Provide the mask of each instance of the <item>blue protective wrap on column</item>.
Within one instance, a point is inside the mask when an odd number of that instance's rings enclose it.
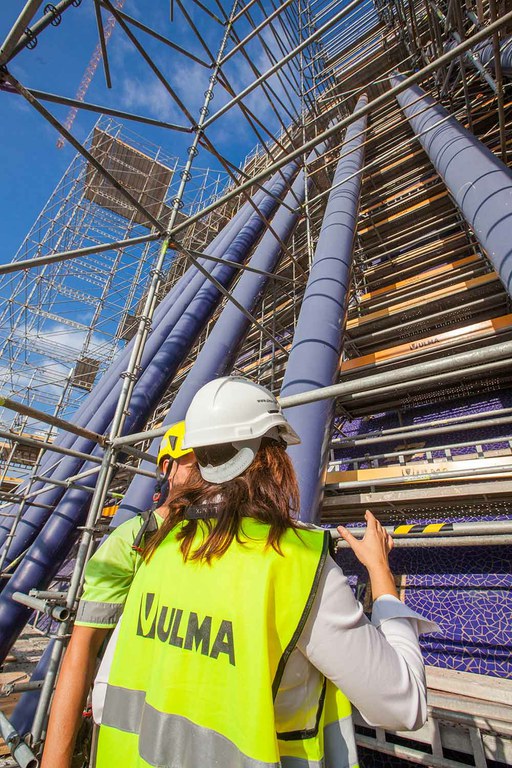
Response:
[[[474,57],[482,63],[489,73],[494,74],[495,72],[494,62],[495,56],[494,47],[492,39],[486,39],[470,50]],[[500,42],[500,58],[502,70],[502,74],[507,77],[512,77],[512,36],[510,36]],[[446,43],[444,47],[445,51],[451,50],[459,44],[460,38],[458,40],[451,37]],[[456,60],[453,60],[451,66],[455,66]]]
[[[355,229],[360,198],[361,174],[364,158],[364,144],[367,118],[364,116],[348,127],[324,216],[312,266],[305,292],[281,391],[282,397],[333,384],[337,377],[341,352],[346,305],[349,293]],[[334,400],[324,400],[288,409],[284,413],[302,440],[301,445],[290,446],[288,450],[298,477],[301,502],[300,519],[309,522],[318,522],[334,405]],[[367,98],[365,94],[357,101],[356,110],[366,105]]]
[[[141,362],[141,371],[145,369],[190,301],[205,279],[198,271],[194,270],[189,279],[180,286],[183,290],[173,294],[172,301],[162,301],[164,311],[161,322],[155,326],[148,340]],[[127,360],[125,356],[121,363],[114,363],[114,370],[106,374],[107,385],[92,392],[91,402],[87,411],[88,419],[85,424],[88,428],[101,434],[106,432],[114,413],[122,385],[120,375],[126,366]],[[52,512],[48,510],[29,506],[19,524],[10,547],[6,565],[14,559],[29,546]],[[78,473],[84,465],[84,459],[72,457],[63,457],[59,463],[47,476],[52,479],[62,481]],[[49,483],[46,490],[37,497],[38,501],[50,506],[57,505],[67,489]],[[71,447],[84,453],[91,453],[96,445],[93,441],[73,435],[74,440]],[[8,529],[5,524],[0,529],[1,541],[5,541]],[[41,489],[46,484],[39,482],[34,484],[32,490]],[[210,262],[212,270],[214,264]],[[40,474],[45,470],[41,469]]]
[[[512,294],[512,171],[479,140],[462,126],[418,86],[413,86],[398,94],[397,99],[414,133],[420,135],[419,140],[437,172],[441,177],[499,276],[509,295]],[[391,85],[396,85],[404,79],[401,74],[390,77]]]
[[[189,405],[199,388],[212,379],[230,373],[234,364],[241,344],[251,324],[249,319],[233,304],[228,301],[186,378],[179,390],[163,422],[170,425],[184,418]],[[300,212],[292,213],[288,208],[298,207],[303,201],[305,194],[304,175],[301,171],[284,201],[286,205],[279,208],[272,221],[272,230],[264,235],[250,261],[250,267],[269,272],[274,271],[282,254],[281,245],[272,232],[279,236],[280,240],[286,242],[296,224]],[[112,523],[113,528],[119,525],[134,514],[134,510],[146,509],[150,506],[155,483],[149,477],[137,476],[132,480],[124,499]],[[233,296],[243,307],[252,312],[259,302],[268,281],[267,277],[245,271],[233,292]],[[150,452],[157,455],[160,437],[152,442]],[[151,471],[152,467],[148,461],[141,464],[144,469]],[[312,161],[317,156],[314,151],[307,160]],[[323,145],[317,151],[323,152]]]
[[[82,524],[85,518],[89,501],[89,494],[74,488],[67,491],[56,509],[47,521],[0,596],[0,660],[4,658],[30,614],[30,610],[11,600],[11,595],[16,591],[28,593],[30,589],[46,587],[56,573],[76,537],[77,527]],[[162,397],[174,374],[207,322],[222,296],[216,287],[209,283],[200,290],[136,385],[125,427],[125,433],[135,431],[144,425],[158,401]],[[264,227],[262,217],[255,212],[239,233],[225,254],[227,260],[242,262]],[[282,170],[281,176],[272,186],[273,197],[266,196],[258,208],[267,219],[276,207],[275,197],[282,195],[287,184],[296,172],[296,163],[291,163]],[[212,273],[222,284],[228,285],[236,269],[225,265],[217,265]],[[93,485],[93,479],[88,477],[88,484]],[[85,463],[84,470],[93,467]]]
[[[237,349],[251,322],[232,304],[228,302],[180,390],[163,423],[171,424],[184,418],[186,410],[197,389],[216,375],[215,371],[221,369],[223,373],[233,364]],[[154,488],[154,479],[137,476],[132,481],[111,524],[116,527],[141,510],[150,507]],[[266,278],[246,272],[241,278],[233,293],[234,297],[244,306],[249,309],[263,290]],[[281,247],[270,230],[264,235],[251,260],[251,265],[259,269],[275,266]],[[205,300],[202,294],[211,294],[214,287],[207,283],[190,304],[183,322],[169,340],[172,345],[180,345],[182,338],[188,335],[187,328],[204,310]],[[272,222],[272,229],[286,239],[299,216],[292,214],[281,205]],[[297,191],[304,188],[304,179],[301,172],[284,201],[290,206],[296,206]],[[297,169],[297,164],[293,163],[286,167],[286,176],[289,180]],[[160,439],[154,440],[151,449],[157,455]],[[155,469],[149,462],[142,462],[142,468],[151,471]]]
[[[194,296],[207,279],[195,267],[191,267],[174,288],[161,302],[155,314],[156,321],[147,342],[140,364],[141,372],[147,368]],[[126,366],[132,346],[127,350],[123,350],[121,361],[116,361],[90,395],[91,402],[78,422],[101,434],[106,432],[114,413],[122,385],[120,375]],[[18,526],[5,562],[6,566],[29,546],[50,515],[52,511],[29,506]],[[246,203],[233,219],[205,250],[208,255],[230,259],[230,248],[240,232],[256,214],[250,204]],[[84,465],[84,460],[72,457],[63,457],[57,466],[47,475],[53,479],[63,481],[78,473]],[[64,487],[47,484],[47,490],[36,499],[49,506],[56,506],[67,491]],[[92,441],[72,435],[71,447],[84,453],[91,453],[96,446]],[[260,206],[263,200],[273,200],[263,190],[253,197],[255,204]],[[0,527],[0,543],[4,542],[9,530],[8,523]],[[217,268],[215,262],[203,259],[203,265],[210,273]],[[44,482],[33,484],[32,490],[42,489]],[[277,175],[268,184],[267,189],[271,192]],[[1,591],[6,584],[0,584]],[[40,474],[45,470],[41,467]]]
[[[94,389],[73,419],[73,423],[104,433],[111,419],[122,384],[120,377],[128,362],[133,345],[133,339],[122,351]],[[187,301],[206,279],[192,265],[158,306],[155,312],[151,335],[148,340],[141,363],[142,370],[154,356],[156,349],[168,335],[172,324],[180,314]],[[253,214],[253,208],[247,201],[205,250],[205,254],[220,257],[232,242],[241,228]],[[39,474],[63,481],[79,471],[84,461],[71,457],[61,457],[57,467],[53,466],[57,460],[56,454],[49,451],[39,467]],[[27,537],[17,532],[21,545],[16,550],[18,555],[29,545],[50,514],[48,510],[29,507],[24,515]],[[71,433],[60,432],[55,442],[59,445],[88,453],[92,451],[94,444]],[[55,506],[64,494],[66,488],[48,485],[48,490],[36,499],[49,506]],[[6,516],[0,526],[0,547],[4,543],[9,532],[11,519]],[[210,273],[215,267],[214,262],[205,259],[200,261]],[[265,196],[265,191],[261,190],[252,199],[257,206]],[[170,315],[171,308],[179,298],[181,311]],[[32,485],[31,492],[42,489],[46,483],[39,481]],[[17,507],[13,504],[3,510],[5,514],[13,513]],[[12,549],[6,564],[16,557]],[[188,287],[195,278],[194,289]],[[275,176],[268,185],[270,189]]]
[[[151,411],[161,396],[159,388],[164,380],[172,379],[173,374],[169,362],[169,345],[176,336],[172,336],[173,329],[187,317],[189,304],[205,285],[206,278],[196,270],[185,289],[177,295],[172,303],[165,302],[163,319],[155,328],[149,338],[142,357],[140,367],[142,372],[135,386],[131,406],[131,414],[125,426],[127,431],[142,429]],[[223,255],[226,260],[240,261],[257,236],[263,225],[261,217],[251,209],[248,216],[238,219],[242,225],[222,253],[217,249],[210,249],[214,255]],[[51,514],[47,509],[29,508],[19,524],[10,547],[6,565],[17,557],[30,545]],[[114,414],[123,380],[117,378],[109,392],[97,401],[96,408],[88,423],[88,428],[100,433],[106,432]],[[81,459],[66,456],[52,474],[53,479],[64,481],[84,469],[85,462]],[[65,494],[75,493],[64,488],[51,486],[39,498],[47,505],[61,504]],[[234,274],[233,268],[210,263],[210,271],[222,282],[228,281]],[[93,442],[84,438],[77,438],[73,447],[82,452],[101,455]],[[264,216],[275,207],[276,201],[272,195],[259,196],[259,206]],[[274,194],[281,194],[286,183],[276,175],[269,189]],[[194,338],[177,329],[178,337],[183,344],[193,343]],[[86,492],[77,491],[75,503],[83,504],[89,496]],[[92,487],[95,483],[95,476],[84,483]],[[208,305],[200,302],[203,311]],[[90,463],[85,468],[93,468],[94,464]],[[202,315],[199,310],[196,320]],[[175,357],[178,364],[181,360]]]
[[[502,71],[503,74],[509,77],[512,76],[512,37],[509,36],[500,43],[500,56]],[[482,64],[488,65],[491,72],[494,72],[494,47],[492,41],[486,41],[474,47],[473,53],[477,54]]]

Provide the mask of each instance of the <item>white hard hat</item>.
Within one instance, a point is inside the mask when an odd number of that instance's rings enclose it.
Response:
[[[285,418],[276,397],[265,388],[245,378],[234,376],[215,379],[205,385],[197,392],[190,405],[185,418],[185,435],[182,448],[204,449],[210,446],[226,446],[224,451],[215,451],[217,461],[211,464],[207,451],[196,450],[200,472],[205,480],[214,483],[226,482],[241,474],[252,462],[259,448],[263,437],[281,440],[287,444],[298,444],[301,440]]]

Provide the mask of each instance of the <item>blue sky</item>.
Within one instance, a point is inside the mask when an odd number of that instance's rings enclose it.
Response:
[[[2,245],[0,262],[12,261],[18,247],[74,155],[73,148],[56,149],[56,131],[20,97],[0,91],[0,124],[2,128],[0,147],[1,177],[0,189]],[[97,33],[92,0],[84,0],[79,8],[71,7],[63,13],[60,27],[48,27],[39,37],[35,50],[23,50],[10,65],[11,72],[26,86],[73,97],[97,42]],[[114,88],[106,89],[101,63],[87,93],[86,100],[185,125],[185,118],[117,25],[108,46]],[[210,72],[139,32],[138,37],[196,117],[200,108]],[[124,10],[202,58],[206,55],[177,8],[171,24],[169,0],[126,0]],[[256,143],[256,138],[245,121],[236,118],[236,110],[212,126],[209,136],[221,152],[238,164]],[[168,154],[183,156],[191,141],[190,135],[129,123],[131,129],[163,148]],[[219,45],[222,28],[190,2],[186,6],[214,53]],[[240,90],[252,77],[247,65],[236,55],[227,71],[235,89]],[[0,28],[2,40],[24,4],[24,0],[17,0],[3,7]],[[96,114],[80,111],[71,130],[78,139],[83,140],[96,120]],[[246,102],[273,128],[277,124],[266,102],[254,93]],[[250,48],[252,61],[262,70],[270,65],[259,43]],[[199,167],[218,167],[218,163],[204,149],[196,162]],[[227,99],[224,92],[218,85],[211,107],[214,112]],[[61,122],[66,118],[67,108],[45,104]],[[239,34],[247,31],[240,25]]]

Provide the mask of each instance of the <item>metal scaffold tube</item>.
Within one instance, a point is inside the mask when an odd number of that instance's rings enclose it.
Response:
[[[360,197],[361,175],[356,172],[363,168],[367,117],[363,116],[348,128],[333,182],[334,189],[329,196],[312,266],[303,301],[281,392],[283,398],[333,384],[336,379],[341,353],[344,321],[350,285],[355,230]],[[303,441],[300,445],[290,447],[289,451],[298,477],[301,501],[300,519],[314,522],[318,518],[334,405],[334,401],[330,400],[286,410],[286,416]],[[364,95],[357,101],[356,112],[366,106],[368,98]]]
[[[512,171],[480,141],[453,118],[416,84],[397,94],[397,100],[415,134],[422,134],[419,141],[459,207],[463,215],[488,257],[510,296],[512,296],[512,248],[510,234],[512,223]],[[396,74],[390,78],[392,87],[396,87],[405,80],[404,75]]]
[[[32,690],[25,691],[21,696],[11,716],[11,722],[14,728],[23,736],[30,731],[38,704],[40,696],[40,689],[46,676],[51,658],[53,644],[50,640],[31,675],[30,682],[34,684],[40,683],[40,687]]]
[[[140,369],[134,392],[136,405],[134,413],[148,412],[148,401],[162,377],[171,376],[165,351],[175,327],[179,325],[176,332],[179,339],[192,338],[180,328],[188,314],[189,303],[202,292],[208,280],[193,267],[186,274],[189,278],[187,283],[182,279],[170,295],[163,300],[156,313],[153,331],[146,345],[139,365]],[[229,230],[224,237],[215,239],[215,246],[208,249],[211,253],[221,255],[229,264],[231,257],[235,265],[243,256],[257,232],[252,229],[262,227],[264,212],[275,206],[275,195],[283,192],[284,184],[277,173],[266,187],[268,194],[256,195],[259,213],[253,213],[250,204],[237,219],[235,226],[228,225]],[[101,432],[106,429],[118,402],[119,393],[125,373],[120,361],[114,365],[114,371],[102,379],[85,413],[81,414],[88,424],[95,424]],[[50,477],[63,479],[78,471],[78,462],[67,461],[62,463]],[[208,265],[211,271],[227,282],[234,273],[234,269]],[[93,443],[75,442],[73,446],[79,445],[81,451],[94,450]],[[294,170],[293,166],[285,171],[285,182]],[[25,548],[28,542],[20,542],[19,547]],[[59,500],[53,495],[51,504]],[[151,387],[147,386],[147,380],[152,381]],[[201,302],[203,311],[207,302]],[[33,527],[33,520],[26,521]],[[167,362],[162,363],[161,354]],[[137,424],[143,426],[139,417]]]
[[[10,57],[19,40],[24,33],[32,18],[35,14],[42,3],[42,0],[28,0],[6,38],[0,46],[0,65],[3,65]]]
[[[501,409],[496,411],[492,411],[463,417],[448,418],[438,422],[426,422],[420,429],[417,425],[407,426],[402,428],[386,429],[379,432],[365,433],[349,438],[334,439],[331,443],[331,448],[341,448],[363,446],[379,443],[389,443],[419,437],[457,432],[463,432],[486,427],[492,427],[509,425],[512,421],[511,415],[501,417],[501,414],[510,414],[512,409]],[[494,416],[491,418],[483,418],[490,414]],[[475,443],[473,439],[468,445]]]
[[[331,398],[343,397],[365,393],[370,396],[379,388],[386,386],[393,387],[399,383],[414,382],[417,377],[435,377],[445,373],[459,373],[461,379],[469,366],[485,366],[497,362],[505,366],[510,365],[510,357],[512,353],[512,342],[507,341],[483,348],[460,353],[436,360],[430,360],[352,381],[343,382],[282,397],[281,404],[283,408],[292,408],[296,406]]]
[[[362,393],[371,397],[373,392],[385,386],[393,386],[404,383],[412,383],[419,377],[438,377],[446,373],[458,373],[459,378],[464,377],[465,373],[477,367],[497,365],[505,367],[510,365],[509,359],[512,354],[512,342],[502,342],[483,349],[472,350],[436,360],[427,361],[354,380],[344,381],[330,385],[280,397],[281,406],[286,409],[331,398],[342,398]],[[129,444],[161,436],[165,433],[166,427],[161,427],[120,438],[113,441],[117,445]]]
[[[139,20],[122,11],[123,0],[89,0],[106,78],[123,99],[129,71],[116,77],[115,37],[107,53],[102,22],[114,21],[140,68],[147,65],[163,103],[158,107],[141,98],[139,107],[158,111],[152,118],[86,102],[82,108],[103,113],[85,142],[83,127],[73,132],[48,110],[80,106],[80,101],[28,87],[29,70],[7,70],[23,47],[35,47],[38,34],[81,0],[54,0],[34,24],[40,0],[19,0],[18,17],[0,52],[0,93],[17,93],[80,151],[15,255],[0,270],[3,297],[0,343],[6,362],[0,402],[25,415],[0,429],[0,453],[6,460],[0,479],[0,663],[34,610],[27,627],[50,640],[30,681],[0,693],[25,693],[0,727],[16,761],[37,767],[62,654],[68,642],[88,560],[103,532],[152,507],[159,439],[186,411],[201,385],[234,371],[274,391],[303,444],[289,448],[300,487],[299,527],[327,531],[355,595],[367,607],[377,595],[336,527],[342,522],[358,540],[365,536],[364,509],[374,511],[399,550],[390,559],[400,601],[439,624],[437,634],[419,639],[423,659],[452,684],[449,718],[434,698],[439,691],[429,679],[428,721],[403,748],[378,729],[365,746],[419,763],[458,768],[459,729],[477,768],[497,759],[512,763],[509,728],[495,728],[493,697],[510,671],[508,546],[512,543],[511,402],[512,308],[494,268],[512,296],[512,173],[507,169],[512,11],[505,0],[276,0],[171,1],[170,25],[151,7]],[[150,135],[137,136],[111,117],[180,132],[175,158]],[[474,685],[491,692],[484,708],[465,716],[466,680],[459,672],[474,674]],[[66,371],[66,384],[46,436],[37,433],[54,406]],[[165,114],[183,114],[184,126],[154,119]],[[428,94],[450,105],[443,110]]]
[[[164,242],[144,305],[128,366],[109,431],[110,444],[105,451],[99,477],[90,506],[86,502],[77,508],[72,498],[68,498],[65,504],[67,516],[62,509],[60,521],[54,516],[42,531],[13,580],[23,571],[27,581],[21,589],[31,588],[31,582],[42,579],[44,585],[48,584],[59,562],[64,557],[77,533],[77,525],[85,517],[85,525],[80,541],[67,599],[67,606],[72,609],[81,585],[84,567],[92,548],[94,525],[100,513],[113,474],[115,453],[111,441],[125,430],[133,429],[139,418],[144,423],[151,413],[135,413],[134,423],[129,423],[135,409],[132,397],[156,304],[166,246]],[[172,230],[183,197],[184,187],[191,176],[190,170],[204,126],[208,103],[213,95],[213,87],[218,76],[219,66],[231,28],[232,19],[238,0],[236,0],[226,26],[198,122],[177,196],[174,200],[169,226]],[[51,652],[49,664],[32,728],[33,739],[37,743],[43,734],[54,683],[67,633],[67,625],[62,623],[57,634],[57,640]],[[257,212],[248,221],[244,232],[237,232],[239,253],[234,253],[234,260],[243,260],[259,235],[267,219],[277,205],[274,193],[265,196]],[[188,338],[182,339],[181,352],[186,355],[218,303],[222,294],[210,286],[209,300],[205,297],[202,314],[192,320]],[[13,642],[26,617],[19,613],[12,623],[7,615],[15,606],[4,592],[6,615],[5,633],[0,630],[0,647],[4,639],[4,649]],[[278,197],[283,194],[295,172],[295,165],[290,163],[273,186]],[[182,359],[175,354],[173,362],[175,366],[165,370],[161,385],[165,389]],[[234,268],[221,267],[221,280],[230,281],[235,273]],[[152,392],[153,398],[158,397],[158,386]],[[52,523],[56,522],[57,526],[52,530]],[[2,612],[0,597],[0,617]]]
[[[387,533],[392,536],[396,547],[461,546],[489,545],[494,546],[509,545],[512,541],[512,522],[508,520],[500,521],[420,523],[412,524],[386,525],[382,526]],[[327,530],[337,549],[349,548],[349,544],[342,539],[336,527],[322,527],[312,524],[305,523],[302,527],[306,529]],[[364,537],[367,531],[366,526],[360,527],[355,527],[349,525],[348,529],[355,538],[360,539]]]
[[[33,752],[23,740],[12,724],[0,710],[0,733],[5,743],[9,748],[17,764],[22,768],[38,768],[39,762]]]
[[[509,36],[499,45],[500,61],[503,73],[508,76],[512,76],[512,37]],[[474,52],[479,58],[483,65],[490,67],[493,71],[495,68],[495,53],[492,41],[486,42],[475,47]]]
[[[278,218],[274,223],[274,229],[277,228],[277,233],[280,238],[287,238],[287,231],[294,226],[298,217],[298,212],[290,213],[289,207],[283,205],[280,210]],[[16,710],[17,723],[23,724],[24,728],[28,729],[32,721],[34,708],[34,702],[39,696],[39,692],[35,691],[25,697],[24,708],[29,713],[25,717],[21,711]],[[258,252],[263,255],[270,245],[276,258],[281,253],[281,248],[280,243],[272,233],[268,232],[264,237],[262,242],[258,248]],[[277,183],[272,188],[275,194],[281,194],[289,180],[295,171],[295,166],[293,163],[290,168],[284,170],[284,180],[274,179]],[[299,178],[295,183],[292,190],[286,199],[291,202],[293,198],[293,194],[299,194],[301,185],[304,187],[303,181]],[[161,374],[163,372],[168,373],[169,367],[155,359],[153,368],[157,370]],[[271,260],[260,257],[257,261],[258,264],[266,269],[271,269],[272,265]],[[252,226],[259,228],[261,219],[258,215],[252,215],[249,212],[249,217]],[[139,412],[139,408],[137,404],[137,385],[136,385],[132,402],[132,406],[135,412]],[[262,279],[264,284],[267,278],[257,275],[251,274],[246,276],[256,281],[260,286]],[[193,317],[196,323],[201,314],[200,307],[197,313],[189,309],[187,313]],[[247,230],[239,243],[246,247],[250,247],[250,243],[247,238]],[[274,197],[269,195],[267,199],[261,196],[258,199],[260,203],[268,199],[269,206],[272,206],[274,202]],[[151,497],[153,489],[154,481],[150,479],[145,483]],[[228,248],[223,255],[230,265],[229,256],[237,257]],[[238,218],[239,234],[244,232],[243,219]],[[139,383],[144,390],[144,376],[141,376]],[[201,303],[204,312],[204,306],[206,303],[203,295]],[[208,281],[202,281],[203,289],[208,287],[204,284]],[[154,471],[154,465],[148,465],[152,472]],[[75,504],[79,503],[78,497],[73,499]],[[27,710],[28,702],[32,705]],[[266,249],[262,246],[266,242]],[[62,510],[62,503],[58,509]]]

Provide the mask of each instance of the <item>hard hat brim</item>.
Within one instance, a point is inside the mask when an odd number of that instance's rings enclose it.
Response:
[[[209,435],[205,435],[204,431],[198,438],[194,439],[194,435],[188,437],[185,435],[182,445],[182,449],[186,450],[201,447],[205,447],[222,444],[228,442],[234,442],[246,439],[254,439],[262,437],[274,428],[279,429],[279,436],[285,441],[287,445],[295,445],[301,443],[301,439],[289,423],[276,419],[276,423],[269,428],[268,423],[262,426],[261,430],[256,429],[252,429],[252,434],[245,438],[240,435],[232,435],[229,440],[224,439],[223,434],[225,427],[217,430],[212,429]]]

